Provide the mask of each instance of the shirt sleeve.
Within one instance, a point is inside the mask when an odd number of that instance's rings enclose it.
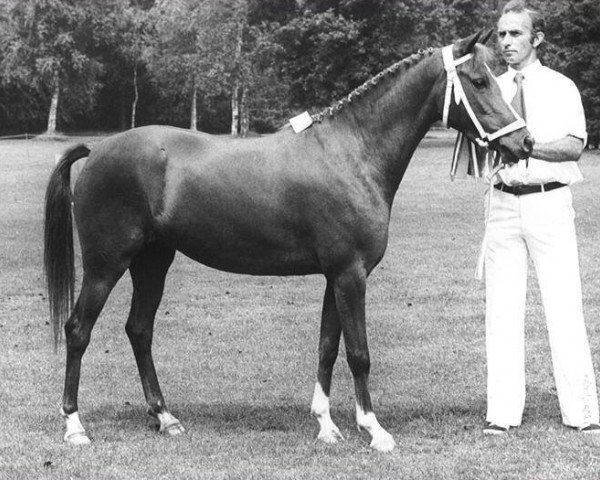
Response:
[[[567,135],[571,135],[581,139],[586,145],[588,135],[587,135],[585,115],[580,94],[575,84],[571,80],[566,79],[564,87],[564,92],[561,99],[561,109],[562,113],[561,117],[565,123]]]

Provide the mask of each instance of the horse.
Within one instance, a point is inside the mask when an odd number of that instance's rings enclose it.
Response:
[[[90,149],[82,144],[69,148],[52,171],[46,191],[44,261],[55,342],[61,344],[63,328],[66,342],[66,371],[61,413],[67,423],[63,441],[77,445],[91,443],[77,411],[81,363],[95,323],[115,283],[129,270],[133,286],[131,305],[125,329],[135,356],[149,414],[157,418],[159,430],[173,436],[186,432],[180,421],[170,413],[160,389],[152,355],[154,318],[163,294],[165,278],[177,251],[214,269],[241,274],[278,276],[323,274],[326,281],[321,317],[316,382],[310,410],[319,423],[318,440],[332,444],[344,438],[330,416],[330,385],[342,334],[355,389],[357,426],[370,434],[372,449],[389,452],[396,445],[393,437],[380,425],[374,412],[368,386],[370,363],[365,316],[366,280],[385,253],[393,199],[414,151],[433,123],[439,120],[502,153],[506,162],[528,157],[534,144],[523,122],[504,100],[486,61],[492,55],[483,44],[488,36],[479,32],[443,48],[422,50],[387,68],[328,109],[312,116],[313,125],[297,133],[288,126],[265,136],[245,139],[217,136],[164,126],[139,127],[108,137]],[[80,292],[75,302],[73,218],[79,235],[83,272]],[[70,167],[84,156],[88,158],[71,192]]]

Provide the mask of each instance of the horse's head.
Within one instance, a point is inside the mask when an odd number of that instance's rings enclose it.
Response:
[[[492,53],[482,44],[489,39],[491,31],[485,35],[480,32],[457,42],[453,45],[442,49],[442,53],[446,74],[444,82],[446,86],[442,107],[444,123],[466,134],[471,140],[488,143],[489,147],[502,153],[504,159],[510,163],[530,156],[534,142],[523,121],[514,110],[503,98],[499,87],[487,62],[493,58]]]

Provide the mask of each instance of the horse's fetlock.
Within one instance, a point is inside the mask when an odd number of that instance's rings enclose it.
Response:
[[[147,408],[146,410],[149,415],[153,417],[157,418],[158,415],[165,412],[166,408],[164,404],[165,403],[160,400],[155,401],[157,402],[152,402],[147,404]]]
[[[64,403],[61,408],[60,410],[60,414],[64,417],[65,417],[74,413],[78,411],[78,408],[76,404],[72,403]]]

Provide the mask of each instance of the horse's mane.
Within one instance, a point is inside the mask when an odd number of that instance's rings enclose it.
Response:
[[[352,91],[345,97],[335,102],[330,106],[318,113],[311,115],[313,122],[320,123],[327,117],[332,117],[335,113],[340,111],[346,106],[353,102],[357,98],[372,90],[382,79],[389,77],[399,71],[403,67],[407,68],[417,63],[426,56],[429,56],[434,53],[435,49],[431,47],[427,49],[421,49],[417,52],[395,63],[377,74]]]
[[[347,96],[335,102],[330,106],[315,114],[312,114],[311,117],[314,123],[321,123],[326,117],[332,117],[354,101],[357,98],[362,96],[374,88],[382,79],[387,78],[403,69],[405,70],[421,61],[426,56],[432,55],[437,49],[430,47],[426,49],[420,49],[415,53],[393,64],[380,72],[349,93]],[[496,60],[495,55],[487,47],[474,49],[475,57],[488,64],[494,69]],[[283,126],[288,127],[289,123]]]

